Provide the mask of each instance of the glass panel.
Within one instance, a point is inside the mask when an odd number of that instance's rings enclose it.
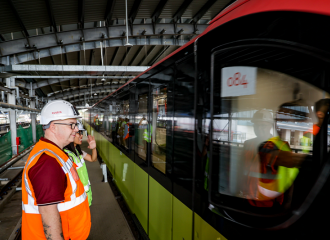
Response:
[[[163,87],[164,88],[157,88],[153,90],[152,94],[153,110],[152,123],[150,135],[152,144],[152,151],[151,158],[153,166],[165,174],[166,172],[166,132],[167,110],[167,88]]]
[[[119,109],[119,115],[117,125],[118,123],[118,130],[119,144],[123,146],[124,148],[128,149],[128,139],[129,131],[128,133],[129,118],[128,114],[129,114],[129,99],[120,101],[120,103],[118,107]]]
[[[240,77],[234,74],[232,79],[226,78],[227,70],[222,68],[222,88],[220,104],[222,110],[214,115],[213,128],[213,147],[214,167],[219,168],[217,187],[218,194],[246,199],[248,204],[253,207],[273,208],[280,207],[287,208],[291,205],[294,183],[302,170],[303,173],[306,162],[314,162],[313,153],[319,150],[322,142],[318,142],[318,146],[313,144],[316,140],[324,117],[329,105],[328,100],[322,99],[328,96],[324,91],[303,81],[285,74],[265,69],[250,67],[228,67],[237,74],[241,70]],[[252,90],[243,86],[244,71],[246,71],[247,83],[253,85]],[[238,90],[224,92],[224,84],[235,86]],[[329,134],[326,126],[324,130],[327,134],[327,143]],[[249,75],[252,70],[255,74]],[[299,185],[294,187],[299,189]],[[208,126],[207,120],[205,126]]]
[[[135,140],[136,152],[140,158],[146,161],[147,151],[147,141],[146,133],[148,130],[148,119],[147,115],[148,97],[148,93],[144,94],[138,95],[138,112],[135,118],[138,124],[135,135]]]

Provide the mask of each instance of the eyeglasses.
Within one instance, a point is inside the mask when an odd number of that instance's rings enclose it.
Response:
[[[83,131],[81,130],[77,132],[79,135],[83,135]]]
[[[77,126],[78,128],[78,123],[55,123],[53,124],[63,125],[67,125],[71,126],[71,129],[74,130]]]

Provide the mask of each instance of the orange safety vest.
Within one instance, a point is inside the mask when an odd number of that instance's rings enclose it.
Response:
[[[67,187],[64,194],[64,202],[58,203],[57,207],[61,217],[63,235],[65,240],[84,240],[88,238],[91,226],[91,216],[87,196],[85,192],[84,187],[80,180],[73,163],[66,154],[57,147],[50,143],[39,140],[39,141],[32,150],[26,163],[22,177],[22,239],[44,240],[46,239],[41,218],[32,185],[29,178],[28,172],[37,162],[42,154],[44,153],[56,159],[58,163],[62,168],[66,176],[67,183]]]
[[[124,138],[125,140],[129,138],[130,136],[131,138],[130,133],[130,129],[129,131],[130,125],[129,123],[124,124],[127,126],[127,129],[125,129],[124,128]],[[128,131],[126,132],[125,130],[126,130]],[[125,134],[126,133],[126,136]]]

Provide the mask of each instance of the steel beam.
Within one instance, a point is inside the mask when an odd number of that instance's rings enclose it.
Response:
[[[7,1],[11,8],[17,20],[25,35],[25,37],[29,37],[29,34],[19,14],[18,13],[16,8],[12,0],[7,0]]]
[[[56,22],[55,19],[52,6],[51,4],[51,0],[45,0],[48,12],[49,17],[50,19],[51,25],[55,33],[57,32]]]
[[[108,94],[106,95],[96,95],[96,96],[94,95],[92,99],[88,98],[86,100],[87,104],[90,100],[99,100],[105,98]],[[79,95],[79,98],[74,100],[70,100],[70,103],[77,102],[84,102],[85,100],[83,97],[82,99]]]
[[[58,44],[57,38],[63,41],[62,46],[65,47],[66,52],[72,52],[71,47],[67,48],[67,46],[75,44],[76,51],[81,50],[81,40],[84,36],[85,46],[86,50],[98,48],[101,47],[94,42],[104,41],[106,47],[123,46],[125,43],[123,34],[126,30],[125,26],[114,25],[107,27],[101,27],[88,29],[67,31],[56,33],[51,33],[43,35],[32,36],[28,38],[31,46],[35,45],[36,49],[40,51],[40,57],[44,57],[43,49],[53,48],[52,51],[60,47]],[[175,30],[175,26],[170,23],[154,23],[156,34],[153,33],[153,24],[135,24],[133,35],[130,35],[130,42],[135,45],[156,45],[163,44],[159,37],[159,34],[164,28],[165,32],[162,36],[166,37],[167,41],[166,45],[177,45],[177,43],[170,43],[170,38],[174,35],[178,34]],[[14,40],[6,41],[0,43],[0,47],[2,51],[2,56],[5,56],[22,53],[30,53],[31,60],[35,59],[31,55],[35,55],[30,48],[26,48],[26,43],[25,39],[16,39]],[[193,32],[195,31],[193,24],[178,24],[177,28],[185,30],[180,35],[197,35]],[[200,32],[204,31],[208,25],[206,24],[198,24],[198,28]],[[149,39],[145,40],[145,36],[151,38]],[[108,31],[111,33],[108,37]]]
[[[47,98],[48,100],[61,99],[66,99],[71,97],[83,95],[86,93],[90,93],[91,89],[87,87],[87,88],[81,90],[65,91],[64,91],[60,93],[53,94]],[[108,86],[102,86],[94,87],[92,91],[94,93],[99,93],[103,92],[107,93],[108,92],[112,92],[112,89],[116,89],[122,85],[120,85],[115,87],[115,85],[110,86],[110,85]]]
[[[152,66],[156,61],[157,63],[157,61],[164,53],[165,52],[169,49],[170,46],[166,46],[166,47],[163,48],[165,49],[161,49],[156,55],[148,64],[148,65]]]
[[[120,66],[125,63],[126,60],[129,54],[132,49],[132,47],[128,47],[128,49],[126,46],[126,52],[121,61],[119,64]],[[127,63],[126,61],[126,65],[129,65]]]
[[[165,6],[168,1],[169,0],[160,0],[156,8],[151,17],[153,21],[154,22],[158,22],[156,21],[160,18],[159,17]]]
[[[145,56],[144,57],[140,62],[138,65],[142,65],[146,60],[149,55],[155,50],[156,46],[152,46],[147,52],[147,55]]]
[[[142,0],[135,0],[133,4],[132,8],[128,17],[128,18],[130,22],[131,27],[135,19],[137,14],[142,2]],[[131,34],[132,36],[132,31]]]
[[[204,15],[212,6],[217,0],[208,0],[203,6],[195,15],[192,20],[193,23],[197,23]]]
[[[90,54],[89,65],[92,65],[94,59],[94,55],[95,51],[94,49],[90,51]]]
[[[112,66],[115,59],[117,55],[119,48],[120,47],[117,47],[114,53],[113,54],[113,55],[109,63],[110,66]]]
[[[116,1],[117,0],[108,0],[107,4],[104,18],[108,26],[109,24],[110,26],[110,22],[112,18],[112,13],[113,15],[114,8]]]
[[[85,0],[80,0],[78,4],[79,4],[78,9],[79,9],[78,18],[78,22],[80,26],[81,29],[84,29],[84,20],[85,4]]]
[[[70,73],[74,72],[77,74],[90,74],[92,73],[96,75],[105,74],[113,74],[125,72],[129,74],[134,73],[139,73],[144,71],[149,67],[141,66],[100,66],[78,65],[33,65],[26,64],[22,65],[9,65],[0,67],[0,73],[5,74],[11,74],[16,76],[23,75],[24,72],[28,73],[31,72],[53,72]],[[89,76],[89,78],[93,78],[95,76]],[[38,78],[38,76],[35,76],[32,78]],[[56,76],[58,79],[62,77]],[[24,76],[25,79],[29,76]],[[76,77],[81,78],[82,76]]]
[[[184,13],[192,2],[194,0],[185,0],[174,15],[173,14],[173,18],[172,16],[174,22],[177,23],[181,18]]]
[[[51,85],[56,84],[70,80],[69,78],[65,78],[63,79],[51,79],[44,81],[36,82],[38,83],[33,83],[32,88],[34,90],[39,88]],[[16,82],[16,86],[18,86],[24,88],[30,89],[30,84],[26,83],[17,83],[17,79]],[[134,77],[135,76],[115,76],[117,79],[122,78],[126,78],[130,79]],[[106,76],[105,77],[106,79]]]
[[[132,65],[136,58],[138,57],[145,47],[146,46],[140,46],[140,47],[133,57],[128,65],[128,66]]]
[[[172,39],[155,38],[149,39],[141,38],[137,39],[133,38],[128,41],[135,46],[137,45],[141,46],[150,45],[154,46],[159,45],[170,45],[181,46],[187,43],[190,40],[182,40],[178,41],[177,39],[170,38]],[[18,64],[34,60],[38,60],[38,55],[30,52],[22,53],[15,55],[8,56],[10,61],[11,62],[16,62]],[[50,57],[56,55],[60,55],[61,53],[60,47],[52,47],[48,49],[39,50],[40,58]],[[80,51],[80,43],[65,46],[66,52],[67,53]],[[117,47],[124,46],[122,39],[114,39],[106,41],[111,43],[111,47]],[[85,43],[85,49],[88,50],[99,48],[94,42]],[[7,65],[7,57],[0,57],[0,64]],[[2,44],[0,43],[0,49]],[[100,41],[95,41],[98,42]]]
[[[17,134],[16,117],[16,111],[10,107],[9,114],[11,138],[11,142],[12,154],[13,156],[17,154],[17,150],[16,141]],[[13,94],[9,93],[7,95],[7,105],[10,105],[15,106],[16,104],[16,100],[15,91]],[[6,81],[6,86],[10,88],[11,87],[15,87],[15,79],[11,78],[7,78]]]

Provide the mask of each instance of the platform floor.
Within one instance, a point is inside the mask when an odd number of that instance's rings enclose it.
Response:
[[[90,235],[88,240],[132,240],[134,239],[133,235],[114,195],[108,183],[102,182],[103,178],[102,171],[100,165],[98,161],[93,163],[86,161],[89,176],[91,183],[93,198],[91,209],[92,226]],[[87,148],[88,146],[87,139],[84,135],[83,142],[81,148],[86,152],[91,154],[91,150]]]

